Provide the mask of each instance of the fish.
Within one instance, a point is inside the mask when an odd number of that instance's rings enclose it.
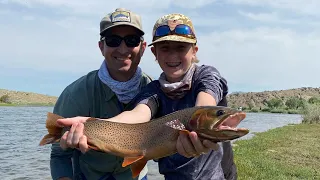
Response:
[[[146,164],[148,160],[157,159],[177,153],[176,145],[179,134],[182,133],[188,134],[192,131],[196,132],[200,140],[210,140],[214,142],[222,142],[236,139],[248,134],[249,130],[245,128],[237,128],[238,124],[246,117],[246,113],[232,108],[220,106],[197,106],[176,111],[164,116],[150,120],[148,122],[132,124],[107,121],[107,119],[102,119],[91,117],[84,123],[84,133],[87,137],[87,142],[90,149],[112,154],[123,158],[122,167],[130,166],[133,178],[137,177]],[[47,116],[46,125],[48,132],[41,140],[39,144],[41,146],[59,141],[65,127],[57,126],[57,119],[64,119],[59,115],[48,112]]]

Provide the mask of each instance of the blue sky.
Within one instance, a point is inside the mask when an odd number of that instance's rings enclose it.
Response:
[[[239,91],[256,91],[287,89],[302,87],[320,87],[320,62],[318,53],[320,48],[320,1],[312,0],[199,0],[160,0],[135,0],[121,0],[115,1],[111,4],[104,0],[97,0],[91,1],[81,0],[0,0],[0,88],[22,91],[34,92],[51,95],[58,96],[65,87],[73,81],[91,71],[99,68],[103,58],[100,53],[97,44],[99,37],[99,23],[103,16],[120,6],[141,14],[147,43],[151,43],[151,33],[154,22],[164,14],[176,12],[185,14],[193,20],[198,38],[200,64],[214,65],[228,81],[230,92]],[[161,71],[148,47],[142,59],[141,68],[153,77],[157,79]]]

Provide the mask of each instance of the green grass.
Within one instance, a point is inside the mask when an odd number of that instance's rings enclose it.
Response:
[[[235,142],[234,152],[235,160],[238,170],[238,180],[275,179],[280,180],[291,179],[320,179],[320,124],[300,124],[298,125],[290,125],[280,128],[273,129],[266,132],[256,134],[252,139],[246,140],[240,140]]]

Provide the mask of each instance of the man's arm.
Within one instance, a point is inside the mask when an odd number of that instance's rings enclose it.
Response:
[[[53,143],[51,147],[50,163],[51,175],[53,180],[61,179],[73,179],[73,171],[72,158],[74,150],[72,149],[63,150],[60,146],[59,142],[55,143]],[[78,109],[76,104],[74,100],[71,98],[70,93],[66,90],[64,90],[64,91],[60,96],[58,100],[55,105],[53,112],[54,113],[64,117],[71,117],[79,115]]]

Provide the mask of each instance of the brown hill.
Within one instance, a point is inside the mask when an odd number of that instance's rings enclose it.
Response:
[[[320,88],[304,87],[301,88],[284,90],[274,91],[253,92],[243,93],[237,93],[231,94],[227,96],[229,106],[234,107],[249,107],[249,104],[253,105],[253,106],[258,108],[262,108],[266,107],[265,102],[270,100],[274,98],[281,99],[282,99],[284,103],[288,98],[293,97],[298,97],[307,100],[312,97],[320,97]]]
[[[0,103],[6,103],[17,104],[26,105],[30,104],[47,105],[52,105],[56,103],[57,97],[40,94],[30,92],[12,91],[13,90],[0,89]]]

